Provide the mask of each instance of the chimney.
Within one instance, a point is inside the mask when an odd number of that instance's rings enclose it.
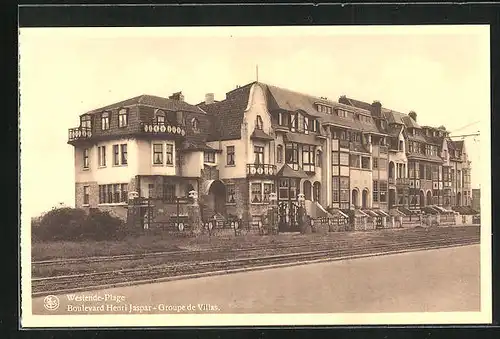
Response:
[[[411,111],[407,114],[416,122],[417,120],[417,116],[416,112],[412,111]]]
[[[381,109],[382,107],[381,103],[378,101],[373,101],[373,103],[371,105],[372,109],[371,110],[372,114],[377,117],[382,117]]]
[[[214,93],[207,93],[205,96],[205,104],[210,104],[214,103]]]
[[[175,92],[177,93],[173,93],[169,98],[170,99],[180,101],[184,101],[184,97],[182,93],[183,92]]]
[[[342,95],[341,97],[340,95],[339,102],[339,103],[347,105],[349,105],[349,101],[347,99],[346,95]]]

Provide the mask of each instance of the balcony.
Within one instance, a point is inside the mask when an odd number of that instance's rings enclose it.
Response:
[[[91,128],[85,127],[78,127],[74,128],[70,128],[69,130],[68,137],[68,142],[73,142],[83,140],[87,140],[92,137],[92,133]]]
[[[380,145],[379,148],[379,153],[383,154],[387,154],[388,152],[388,146]]]
[[[350,142],[349,147],[350,151],[365,153],[369,153],[369,151],[362,143],[354,142]]]
[[[340,148],[349,149],[349,141],[347,140],[339,140],[339,146]]]
[[[250,177],[271,177],[276,175],[276,165],[268,164],[247,164],[247,176]]]
[[[183,138],[186,134],[186,130],[184,126],[177,124],[171,124],[167,122],[164,123],[160,122],[141,122],[140,127],[142,133],[147,135],[156,136],[167,137],[165,136],[178,137]]]
[[[396,181],[396,185],[399,186],[409,186],[410,184],[410,182],[409,178],[397,178]]]

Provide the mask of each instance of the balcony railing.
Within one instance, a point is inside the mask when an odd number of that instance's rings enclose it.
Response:
[[[349,141],[347,140],[339,140],[339,147],[342,148],[349,149]]]
[[[409,178],[397,178],[396,181],[396,185],[403,186],[409,186],[410,182]]]
[[[153,135],[163,135],[180,136],[184,137],[186,134],[186,130],[184,126],[177,124],[171,124],[167,122],[163,123],[157,122],[141,122],[140,127],[142,132]]]
[[[350,143],[349,147],[350,151],[361,152],[365,153],[369,153],[368,149],[362,143],[354,142],[350,142]]]
[[[379,148],[379,153],[386,154],[388,153],[388,146],[380,145]]]
[[[74,128],[69,128],[68,139],[69,141],[84,140],[89,138],[93,135],[92,134],[91,128],[85,127],[78,127]]]
[[[276,174],[276,165],[268,164],[247,164],[247,176],[252,177],[258,177],[275,176]]]

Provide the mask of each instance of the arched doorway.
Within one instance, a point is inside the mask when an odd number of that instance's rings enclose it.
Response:
[[[432,196],[430,191],[427,191],[426,198],[426,204],[427,206],[432,204]]]
[[[425,206],[425,196],[423,190],[421,190],[419,194],[420,206],[421,208]]]
[[[461,194],[459,191],[456,196],[456,206],[461,206]]]
[[[208,196],[207,207],[215,213],[225,214],[226,194],[226,188],[224,184],[219,180],[214,180],[210,185],[208,192]]]
[[[306,200],[312,200],[312,186],[310,181],[309,180],[305,180],[303,184],[303,189],[304,195]]]
[[[368,208],[368,190],[366,189],[364,189],[362,193],[362,208],[364,209]]]
[[[352,192],[352,197],[351,202],[354,206],[356,208],[360,207],[359,206],[359,193],[357,189],[353,189]]]
[[[313,185],[313,193],[314,201],[317,201],[319,204],[321,201],[321,186],[320,182],[316,181]]]
[[[390,161],[392,162],[389,162],[389,179],[394,179],[395,177],[395,166],[394,162]]]

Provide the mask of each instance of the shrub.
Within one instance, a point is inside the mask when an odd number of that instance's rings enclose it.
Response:
[[[83,209],[67,208],[66,207],[52,210],[45,214],[41,219],[39,224],[32,222],[32,237],[34,241],[48,241],[69,240],[73,241],[90,239],[97,240],[109,240],[119,238],[123,236],[124,232],[123,222],[119,219],[110,215],[108,212],[104,212],[97,210],[92,210],[88,215]]]

